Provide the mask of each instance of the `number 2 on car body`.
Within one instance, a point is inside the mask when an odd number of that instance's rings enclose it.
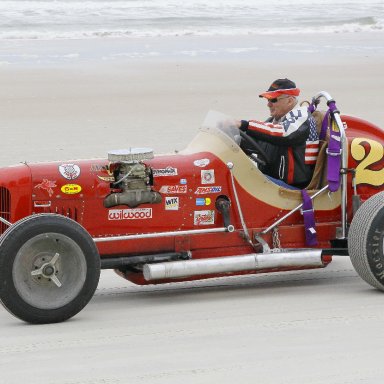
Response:
[[[367,184],[375,186],[382,186],[384,183],[384,167],[378,170],[373,170],[369,167],[383,160],[384,154],[383,145],[379,142],[371,139],[363,138],[354,138],[351,143],[351,154],[353,159],[360,163],[356,166],[356,180],[355,178],[356,185],[361,184]],[[370,149],[367,150],[363,143],[369,144]]]

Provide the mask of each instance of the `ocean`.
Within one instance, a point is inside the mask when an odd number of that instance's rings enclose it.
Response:
[[[336,0],[320,0],[315,2],[304,0],[279,0],[275,1],[247,0],[191,0],[182,2],[173,0],[17,0],[4,1],[0,2],[0,39],[60,39],[126,37],[157,37],[195,35],[200,36],[270,34],[324,33],[351,33],[377,31],[384,32],[384,4],[382,0],[371,1],[351,0],[346,1]]]
[[[240,52],[250,54],[258,52],[268,37],[293,40],[311,36],[315,39],[330,35],[329,44],[342,37],[353,41],[357,35],[362,34],[369,37],[370,33],[378,42],[377,35],[384,43],[384,2],[380,0],[319,0],[315,2],[304,0],[193,0],[186,1],[164,0],[0,0],[0,63],[4,63],[23,60],[23,55],[33,61],[35,55],[41,60],[47,60],[35,51],[42,43],[63,41],[88,40],[101,47],[100,58],[111,59],[119,55],[134,58],[177,54],[187,56],[212,55],[216,52],[227,55],[234,55]],[[52,56],[75,60],[80,57],[87,58],[97,54],[86,49],[82,52],[68,50],[64,52],[56,48]],[[367,45],[365,41],[359,49],[372,51],[384,50],[382,44]],[[200,43],[182,48],[180,42],[183,38],[189,39],[200,38]],[[245,41],[241,44],[232,44],[227,48],[224,39]],[[220,41],[219,46],[205,42],[216,39]],[[166,43],[166,39],[176,44],[171,50]],[[158,39],[157,47],[153,47],[150,39]],[[114,40],[114,49],[108,49],[108,42]],[[122,49],[123,43],[132,45],[129,50]],[[311,49],[309,45],[300,49],[305,50]],[[19,52],[19,47],[24,47],[23,52]]]

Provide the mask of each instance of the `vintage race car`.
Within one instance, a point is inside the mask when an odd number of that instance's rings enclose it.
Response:
[[[0,300],[8,311],[22,320],[32,323],[50,323],[63,321],[77,314],[91,299],[98,285],[101,269],[113,269],[122,277],[136,284],[157,284],[224,276],[307,269],[327,267],[334,255],[349,255],[358,274],[372,286],[384,291],[384,265],[383,244],[384,222],[384,180],[383,153],[384,133],[379,127],[357,118],[340,114],[334,101],[327,92],[319,92],[308,106],[317,120],[322,136],[321,146],[311,183],[305,191],[291,189],[277,184],[260,171],[259,164],[268,160],[256,143],[239,131],[231,118],[216,112],[209,113],[197,135],[185,150],[175,154],[154,156],[151,149],[139,148],[111,151],[106,159],[31,164],[27,163],[0,169]],[[316,110],[321,100],[327,105],[324,111]],[[245,142],[249,146],[245,153],[240,145]]]

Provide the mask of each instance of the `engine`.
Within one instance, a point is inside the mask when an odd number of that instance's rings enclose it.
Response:
[[[132,208],[137,207],[138,205],[147,203],[154,204],[162,202],[160,193],[150,190],[153,183],[152,169],[142,162],[154,158],[152,149],[148,148],[132,148],[128,150],[116,150],[108,153],[108,159],[110,163],[110,169],[113,173],[115,180],[111,185],[113,189],[119,190],[107,196],[104,201],[104,206],[108,208],[119,205],[126,205]]]

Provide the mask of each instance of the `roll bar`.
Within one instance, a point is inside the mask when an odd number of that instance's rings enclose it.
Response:
[[[347,150],[348,146],[343,123],[342,123],[339,110],[334,107],[331,112],[340,132],[341,158],[341,166],[340,170],[341,176],[341,215],[342,231],[338,239],[347,239],[347,171],[346,173],[348,160],[347,157]],[[319,103],[323,97],[326,101],[327,105],[335,104],[335,100],[331,96],[331,95],[323,90],[313,97],[312,102],[316,107]]]

